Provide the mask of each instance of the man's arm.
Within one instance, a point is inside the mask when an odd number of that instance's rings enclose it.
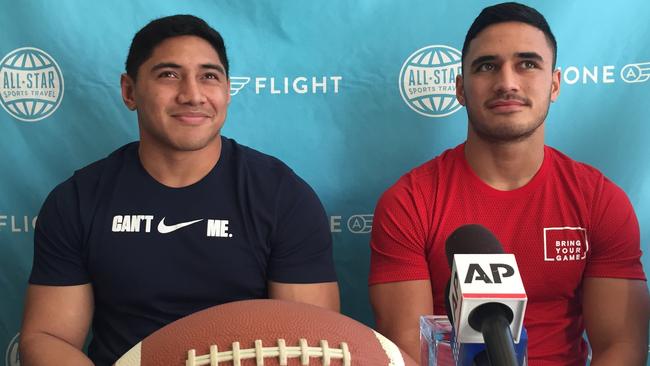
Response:
[[[645,366],[648,354],[648,327],[650,307],[647,285],[645,281],[609,278],[586,277],[583,284],[583,313],[587,334],[592,350],[592,366],[609,365],[634,365]]]
[[[269,281],[268,293],[269,298],[306,303],[323,307],[335,311],[340,311],[340,307],[339,290],[337,282],[332,282],[305,284],[284,283]]]
[[[94,307],[92,289],[90,284],[73,286],[52,286],[30,285],[27,290],[26,301],[19,346],[21,366],[37,365],[41,366],[52,365],[94,365],[81,350],[87,335],[91,321]]]
[[[415,280],[411,281],[395,282],[372,285],[369,289],[371,303],[375,316],[377,330],[395,343],[415,360],[420,360],[419,319],[421,315],[432,314],[433,310],[433,303],[431,285],[429,280]]]

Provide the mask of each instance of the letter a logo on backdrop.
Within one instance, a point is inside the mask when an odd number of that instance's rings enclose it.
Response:
[[[24,47],[12,51],[0,61],[0,101],[4,109],[15,118],[27,122],[35,122],[48,117],[58,108],[62,100],[64,92],[64,82],[61,70],[55,60],[48,54],[40,49],[29,47]]]
[[[11,339],[8,345],[5,355],[5,366],[20,366],[19,353],[18,349],[19,345],[19,337],[20,333],[19,333]]]
[[[457,101],[455,93],[455,77],[461,73],[461,52],[454,48],[443,45],[432,45],[417,50],[408,57],[402,66],[399,77],[399,85],[400,93],[403,99],[411,109],[420,114],[429,117],[443,117],[453,114],[462,107]]]
[[[627,83],[636,83],[645,82],[650,79],[650,62],[645,62],[647,63],[628,64],[623,67],[620,74],[622,79]]]

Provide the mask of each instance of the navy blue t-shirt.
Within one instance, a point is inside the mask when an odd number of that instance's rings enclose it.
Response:
[[[138,158],[138,142],[123,146],[107,157],[80,170],[52,191],[43,205],[36,224],[34,262],[30,280],[32,284],[60,286],[92,283],[95,305],[89,356],[98,365],[111,364],[131,347],[159,328],[184,316],[211,306],[233,301],[267,297],[267,280],[285,283],[314,283],[335,281],[331,237],[325,212],[313,190],[281,161],[222,137],[222,151],[219,161],[209,174],[197,183],[181,188],[170,188],[159,183],[146,172]]]

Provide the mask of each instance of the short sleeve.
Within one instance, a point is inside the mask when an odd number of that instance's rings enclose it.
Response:
[[[41,285],[62,286],[78,285],[90,282],[84,259],[81,227],[78,200],[72,179],[70,179],[57,187],[48,195],[40,211],[36,224],[34,238],[34,254],[32,271],[28,283]]]
[[[268,278],[273,281],[284,283],[315,283],[336,281],[336,276],[333,259],[332,240],[327,218],[322,204],[315,193],[308,184],[292,172],[283,178],[279,187],[276,204],[275,223],[271,238],[271,251],[268,269]]]
[[[636,279],[646,280],[641,261],[640,236],[639,224],[632,206],[627,196],[620,188],[606,178],[603,178],[603,183],[596,195],[594,205],[593,228],[588,239],[591,252],[584,275],[586,277],[602,277]]]
[[[403,177],[393,186],[382,195],[375,209],[370,245],[371,249],[369,284],[414,280],[420,280],[429,279],[429,273],[425,250],[427,236],[423,218],[425,214],[420,207],[422,201],[418,191],[407,176]]]

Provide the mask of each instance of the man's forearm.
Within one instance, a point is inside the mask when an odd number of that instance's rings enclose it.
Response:
[[[93,362],[79,349],[61,339],[51,335],[40,333],[42,334],[22,335],[19,348],[20,352],[20,362],[22,366],[76,365],[83,366],[93,366]]]
[[[621,343],[616,343],[601,351],[594,351],[592,357],[591,366],[623,365],[635,366],[646,366],[648,351],[647,345],[643,344]]]
[[[418,331],[413,331],[398,338],[394,342],[406,353],[419,363],[420,361],[420,341],[419,328]]]

